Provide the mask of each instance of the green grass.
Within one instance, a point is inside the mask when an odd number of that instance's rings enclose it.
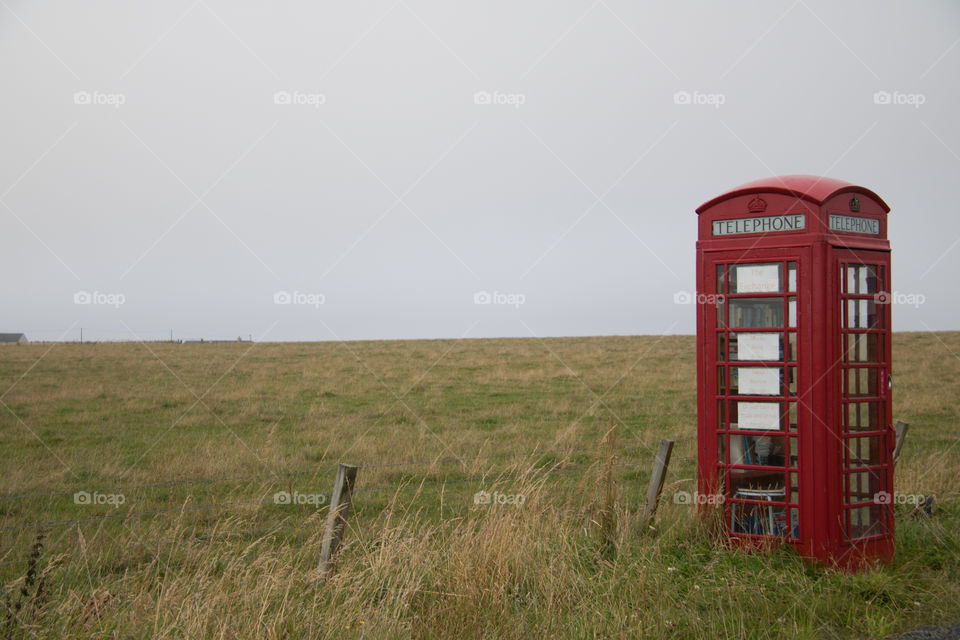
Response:
[[[689,506],[672,504],[672,492],[695,486],[695,339],[686,336],[290,344],[76,344],[4,346],[0,351],[0,495],[0,577],[14,602],[24,586],[39,522],[46,523],[39,567],[46,585],[38,597],[33,584],[14,621],[0,616],[0,637],[599,637],[875,638],[925,624],[960,620],[960,517],[958,513],[960,333],[897,334],[894,341],[895,417],[913,423],[895,481],[898,492],[936,494],[939,512],[933,519],[913,519],[899,506],[894,563],[851,576],[808,564],[786,547],[750,554],[725,548]],[[325,584],[315,572],[325,507],[273,504],[274,492],[329,493],[337,460],[361,465],[354,513],[335,576]],[[651,529],[637,520],[656,445],[663,436],[677,440],[658,518]],[[616,425],[615,504],[607,504],[604,437],[612,421]],[[524,505],[476,506],[472,495],[480,489],[527,496]],[[74,491],[122,493],[123,505],[76,505]]]

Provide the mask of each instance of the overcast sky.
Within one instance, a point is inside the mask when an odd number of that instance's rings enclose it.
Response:
[[[693,291],[697,205],[734,186],[765,176],[800,173],[826,175],[873,188],[892,207],[893,289],[904,295],[894,309],[894,330],[959,329],[960,301],[954,292],[960,269],[960,180],[960,2],[632,2],[624,0],[465,3],[415,0],[338,3],[190,1],[0,1],[0,6],[0,331],[24,331],[33,339],[94,339],[231,338],[294,340],[694,333],[694,306],[673,303],[676,292]],[[690,93],[692,104],[676,104],[676,92]],[[485,291],[491,304],[475,304]]]

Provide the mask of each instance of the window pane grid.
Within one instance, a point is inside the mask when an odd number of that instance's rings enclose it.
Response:
[[[842,432],[842,463],[843,528],[848,539],[858,539],[885,534],[888,530],[886,508],[880,495],[887,490],[886,444],[883,363],[888,362],[886,350],[885,311],[878,294],[883,292],[884,270],[882,265],[840,263],[841,360],[840,393],[840,413]]]
[[[728,525],[732,534],[797,538],[799,529],[798,436],[796,429],[798,322],[798,274],[796,261],[774,261],[747,264],[735,263],[715,265],[717,293],[724,294],[715,306],[717,351],[715,390],[717,394],[718,470],[726,488]]]

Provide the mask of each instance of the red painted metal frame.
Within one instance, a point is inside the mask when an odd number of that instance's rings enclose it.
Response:
[[[717,294],[716,265],[761,262],[797,262],[797,468],[799,491],[799,535],[790,541],[803,556],[853,570],[875,561],[889,559],[893,553],[893,504],[884,504],[887,529],[882,536],[848,541],[843,500],[846,478],[843,471],[844,449],[841,414],[842,366],[841,324],[843,320],[840,265],[843,261],[882,266],[885,274],[884,291],[890,290],[890,247],[887,238],[887,205],[872,191],[846,182],[812,176],[787,176],[748,183],[719,196],[699,207],[697,254],[698,446],[698,490],[701,495],[713,495],[722,489],[719,472],[726,469],[718,454],[716,307],[711,297]],[[713,221],[796,213],[806,215],[804,230],[713,237]],[[885,393],[881,428],[886,490],[892,495],[892,393]],[[880,233],[873,235],[830,231],[829,214],[838,214],[878,220]],[[890,372],[890,304],[877,305],[881,320],[881,371]],[[738,544],[753,546],[771,537],[732,532],[729,537]],[[886,372],[878,383],[883,393],[886,385]],[[783,466],[791,467],[788,447]],[[785,343],[782,367],[788,363]],[[784,502],[790,502],[789,483]],[[724,518],[729,523],[729,505]]]

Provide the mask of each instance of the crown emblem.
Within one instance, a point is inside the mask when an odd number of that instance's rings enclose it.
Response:
[[[755,213],[759,213],[764,212],[767,206],[767,202],[758,196],[748,202],[747,207],[749,211]]]
[[[854,196],[850,199],[849,204],[849,208],[851,212],[860,212],[860,202],[858,198]]]

